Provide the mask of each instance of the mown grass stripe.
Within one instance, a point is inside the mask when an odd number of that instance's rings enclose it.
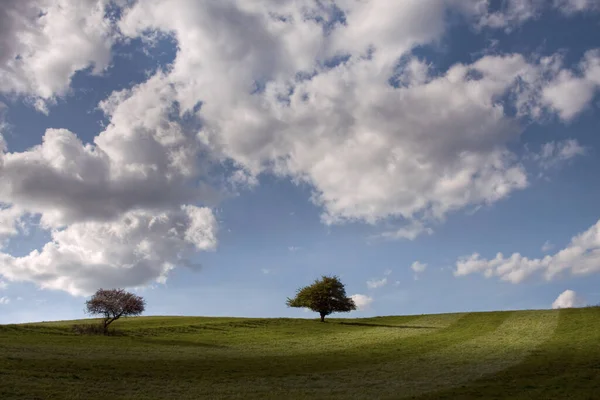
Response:
[[[344,371],[324,377],[319,388],[313,383],[312,395],[319,398],[354,398],[354,393],[380,398],[395,398],[415,396],[421,393],[466,382],[478,378],[483,374],[492,373],[519,362],[538,344],[549,338],[556,326],[556,313],[551,312],[521,313],[506,313],[496,316],[503,318],[487,325],[488,330],[483,326],[485,333],[437,350],[428,345],[428,351],[416,355],[406,356],[396,362],[378,364],[375,370],[371,368],[364,369],[362,375],[355,370]],[[475,320],[483,321],[476,315],[470,315]],[[467,322],[464,327],[471,326]],[[289,382],[285,385],[289,388]]]
[[[420,393],[436,390],[445,387],[451,387],[481,378],[483,376],[493,374],[517,364],[523,360],[533,351],[551,337],[558,323],[558,314],[553,311],[543,311],[529,312],[525,311],[512,314],[494,331],[487,334],[445,349],[437,353],[431,354],[421,365],[421,370],[413,367],[411,373],[420,378],[411,381],[412,385],[402,384],[401,386],[406,396],[413,396]]]
[[[580,309],[565,309],[553,312],[558,316],[558,324],[551,337],[535,349],[520,363],[498,373],[480,379],[460,387],[433,393],[419,397],[419,400],[488,398],[499,399],[596,399],[600,393],[600,307]]]
[[[262,398],[280,398],[288,393],[289,398],[296,396],[311,398],[353,398],[355,393],[370,394],[380,399],[393,388],[392,393],[397,394],[398,387],[391,382],[398,377],[398,373],[409,375],[411,367],[421,364],[429,355],[449,347],[494,332],[512,313],[510,312],[489,313],[483,319],[480,314],[465,314],[448,327],[428,334],[398,339],[391,347],[379,346],[369,351],[365,348],[355,348],[352,356],[347,356],[342,366],[336,364],[345,357],[337,355],[329,361],[320,360],[328,366],[335,364],[335,368],[329,368],[313,370],[309,369],[313,373],[294,376],[283,376],[276,386],[282,388],[280,392],[274,390],[273,385],[266,390],[269,378],[252,379],[254,390],[251,395]],[[425,363],[426,369],[430,365]],[[368,358],[363,356],[369,354]]]

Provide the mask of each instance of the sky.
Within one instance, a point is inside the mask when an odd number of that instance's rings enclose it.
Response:
[[[359,307],[349,317],[499,310],[558,308],[600,304],[600,0],[263,0],[250,2],[241,0],[3,0],[0,12],[0,323],[83,318],[85,300],[99,288],[128,288],[147,299],[146,314],[267,317],[314,317],[305,310],[286,308],[285,299],[323,275],[338,275]]]

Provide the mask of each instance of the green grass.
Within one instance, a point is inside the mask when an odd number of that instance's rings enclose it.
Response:
[[[513,399],[592,399],[600,396],[600,308],[555,310],[384,317],[361,319],[333,319],[324,324],[314,320],[181,317],[144,317],[118,320],[114,325],[120,336],[83,336],[72,333],[71,326],[84,320],[0,326],[0,399],[265,399],[468,399],[472,398]]]

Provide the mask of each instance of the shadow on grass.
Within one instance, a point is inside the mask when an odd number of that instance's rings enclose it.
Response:
[[[440,327],[428,326],[406,325],[400,325],[378,324],[367,323],[353,322],[339,322],[339,324],[346,325],[362,326],[371,327],[384,327],[388,328],[409,329],[437,329]]]

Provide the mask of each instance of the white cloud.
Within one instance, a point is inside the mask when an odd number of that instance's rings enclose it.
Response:
[[[21,94],[37,98],[34,102],[41,111],[46,110],[46,102],[66,93],[74,73],[92,66],[92,73],[99,74],[108,67],[111,59],[111,47],[115,39],[112,23],[105,13],[109,0],[3,0],[0,14],[0,92]]]
[[[554,248],[554,246],[550,241],[546,241],[542,246],[541,249],[544,253],[548,252]]]
[[[185,111],[202,101],[198,114],[205,124],[199,136],[210,148],[243,167],[251,177],[267,170],[314,186],[313,202],[323,207],[323,222],[332,223],[360,220],[372,223],[394,216],[412,221],[421,214],[440,219],[450,211],[472,205],[492,203],[527,185],[526,171],[505,145],[521,133],[518,122],[504,114],[504,107],[495,100],[508,92],[515,94],[521,114],[540,106],[536,93],[541,83],[539,65],[528,64],[520,55],[487,56],[471,65],[457,65],[441,76],[432,76],[427,65],[416,59],[408,60],[406,69],[396,61],[414,46],[436,40],[444,30],[444,9],[458,2],[399,2],[389,3],[344,1],[337,3],[346,14],[346,25],[336,24],[329,35],[323,36],[315,14],[326,20],[331,17],[328,8],[311,2],[289,3],[220,2],[205,8],[192,1],[163,2],[158,0],[137,3],[119,24],[125,35],[138,36],[151,28],[173,33],[180,49],[166,81],[178,89],[176,97]],[[413,238],[430,230],[417,222],[409,229],[402,229],[384,236]],[[320,65],[333,55],[348,54],[349,60],[331,69]],[[313,75],[310,79],[297,80],[298,71]],[[389,78],[396,78],[402,87],[389,87]],[[259,81],[259,92],[250,93]],[[244,57],[243,69],[237,57]],[[414,118],[425,113],[428,118]],[[472,78],[475,71],[481,78]]]
[[[455,276],[462,276],[475,273],[482,273],[486,278],[495,277],[513,283],[519,283],[537,273],[542,274],[546,280],[551,280],[563,273],[568,272],[574,275],[587,275],[600,272],[600,220],[597,223],[584,232],[572,238],[568,246],[553,255],[548,255],[542,258],[532,259],[525,257],[518,253],[514,253],[509,257],[505,257],[502,253],[498,253],[494,259],[484,259],[477,253],[457,259],[456,265]]]
[[[378,280],[376,279],[372,279],[367,281],[367,287],[370,289],[374,289],[382,287],[386,285],[388,281],[387,277],[385,277],[383,278]]]
[[[258,185],[259,182],[256,176],[251,175],[251,174],[243,169],[238,169],[233,173],[229,179],[229,181],[233,184],[234,188],[238,189],[248,189],[253,188]]]
[[[416,261],[412,263],[411,268],[416,274],[421,273],[425,271],[427,267],[427,265],[426,263],[422,263],[418,261]]]
[[[358,310],[365,310],[369,308],[373,302],[375,300],[371,297],[366,295],[360,294],[355,294],[351,296],[350,296],[354,301],[355,305],[356,305]]]
[[[2,248],[3,241],[7,238],[11,236],[17,235],[23,228],[23,223],[22,218],[24,214],[23,210],[13,206],[5,207],[1,207],[0,203],[0,248]]]
[[[177,88],[175,96],[185,111],[202,101],[202,107],[197,113],[204,125],[198,136],[213,150],[241,167],[250,177],[269,171],[313,186],[312,201],[323,208],[322,220],[328,224],[358,220],[373,223],[392,217],[411,221],[412,225],[381,235],[390,238],[413,238],[432,231],[422,222],[441,219],[449,212],[466,206],[494,203],[527,186],[526,171],[506,145],[523,131],[518,120],[507,116],[498,98],[510,93],[521,116],[538,116],[545,107],[540,94],[556,64],[546,59],[529,63],[521,55],[486,56],[470,65],[456,65],[444,74],[433,76],[428,65],[406,55],[415,46],[436,40],[444,32],[446,7],[456,7],[471,17],[488,11],[488,3],[467,4],[455,1],[379,2],[338,1],[338,5],[345,14],[346,23],[323,28],[318,21],[331,21],[331,4],[306,1],[257,3],[236,1],[219,2],[206,7],[192,1],[149,1],[136,3],[119,24],[125,36],[143,36],[150,28],[172,33],[180,49],[164,83]],[[325,60],[344,54],[348,59],[332,69],[323,65]],[[515,15],[523,15],[523,8],[512,2]],[[400,83],[397,89],[389,85],[390,78]],[[308,78],[298,80],[299,71]],[[331,29],[323,36],[322,29]]]
[[[208,209],[196,223],[182,205],[213,203],[218,196],[210,186],[210,163],[221,160],[236,168],[224,181],[239,187],[256,186],[260,173],[273,173],[313,187],[312,201],[323,209],[322,220],[328,224],[361,221],[373,223],[394,218],[412,223],[387,235],[392,238],[413,238],[432,231],[427,224],[442,221],[448,213],[461,208],[493,203],[528,185],[526,169],[507,145],[522,133],[519,116],[536,117],[548,107],[569,120],[587,105],[566,109],[557,98],[564,80],[560,62],[528,60],[517,54],[486,56],[468,65],[458,64],[439,74],[409,52],[415,47],[438,40],[445,31],[447,7],[457,7],[472,18],[487,10],[487,3],[451,0],[400,2],[338,0],[337,5],[345,14],[345,24],[331,20],[336,11],[331,3],[308,0],[251,2],[232,0],[203,3],[191,0],[149,0],[132,3],[117,25],[127,38],[167,33],[178,42],[174,64],[133,88],[115,92],[99,105],[111,122],[91,143],[84,144],[75,133],[62,129],[47,129],[42,144],[23,152],[10,152],[0,139],[0,197],[4,235],[15,235],[21,215],[40,215],[42,227],[52,232],[53,240],[37,253],[18,259],[3,253],[0,271],[15,280],[30,280],[41,285],[80,294],[99,284],[140,285],[163,277],[179,256],[166,249],[151,262],[136,264],[130,252],[105,253],[116,240],[110,232],[123,230],[124,219],[165,215],[164,227],[185,216],[188,226],[198,225],[213,233],[216,226]],[[3,15],[19,16],[5,25],[8,55],[0,61],[0,89],[50,100],[66,92],[74,72],[92,65],[98,74],[109,65],[114,26],[104,15],[106,0],[11,2]],[[568,78],[585,79],[586,84],[597,84],[597,57],[592,51]],[[508,116],[500,98],[513,98],[519,117]],[[87,254],[97,255],[114,269],[92,268]],[[130,269],[132,263],[144,271],[118,279],[112,272]],[[185,235],[177,240],[176,250],[202,238]],[[84,226],[98,237],[74,238]],[[333,57],[348,57],[336,67],[327,66]],[[201,232],[209,245],[196,248],[214,247],[215,237]],[[169,229],[150,240],[169,238]],[[558,88],[544,92],[546,85]]]
[[[170,270],[179,265],[195,266],[190,256],[197,250],[210,250],[216,247],[216,221],[210,209],[184,205],[181,210],[168,212],[130,211],[115,221],[99,222],[93,221],[74,223],[64,229],[52,231],[52,241],[45,244],[43,248],[21,257],[0,253],[0,274],[10,281],[30,281],[45,289],[63,290],[73,295],[87,295],[101,287],[132,287],[146,285],[155,282],[164,283]]]
[[[549,12],[552,8],[557,9],[566,16],[570,16],[580,12],[595,12],[600,10],[600,3],[596,0],[555,0],[551,2],[547,0],[503,0],[500,4],[502,5],[500,9],[492,11],[490,6],[496,2],[485,0],[474,0],[472,1],[463,1],[463,7],[475,18],[477,27],[481,28],[486,27],[490,28],[503,29],[509,32],[529,21],[534,20],[542,16],[545,12]]]
[[[30,281],[44,288],[64,290],[72,294],[86,294],[100,287],[137,287],[157,281],[164,282],[169,271],[179,265],[186,265],[193,250],[207,250],[216,247],[217,224],[212,210],[191,204],[209,204],[215,200],[214,190],[202,182],[206,180],[206,157],[193,129],[179,122],[173,114],[173,90],[163,84],[160,73],[141,85],[114,94],[100,105],[110,118],[109,126],[90,143],[85,144],[72,132],[62,129],[47,129],[41,144],[23,152],[1,152],[0,203],[7,205],[0,213],[5,236],[17,233],[21,217],[26,214],[39,215],[42,227],[50,232],[53,239],[40,249],[22,258],[0,253],[0,274],[9,280]]]
[[[379,238],[396,240],[399,239],[404,239],[413,240],[424,233],[429,235],[433,234],[432,228],[426,227],[422,222],[414,220],[410,224],[400,228],[393,231],[387,231],[374,236],[373,238]]]
[[[595,94],[600,89],[600,49],[587,51],[578,67],[579,73],[568,70],[561,70],[554,79],[545,86],[542,91],[542,99],[545,104],[555,110],[561,118],[566,121],[570,121],[589,106]]]
[[[560,294],[553,303],[552,306],[553,309],[567,308],[580,307],[585,305],[585,300],[579,296],[578,296],[576,292],[572,290],[566,290]]]
[[[10,298],[3,296],[4,297],[0,297],[0,305],[5,305],[10,303]]]
[[[4,289],[9,286],[8,285],[5,281],[4,281],[0,280],[0,290]]]
[[[564,13],[568,15],[579,12],[593,12],[600,11],[600,3],[596,0],[554,0],[554,6],[559,9]]]
[[[42,224],[51,227],[60,227],[76,221],[114,218],[134,208],[160,209],[193,201],[200,198],[208,199],[207,192],[189,184],[199,173],[201,145],[195,140],[193,131],[186,131],[169,116],[172,104],[166,100],[172,93],[160,83],[158,76],[136,87],[124,96],[110,115],[110,125],[94,139],[94,144],[83,144],[76,134],[63,129],[47,129],[42,144],[20,153],[3,153],[3,166],[0,178],[0,201],[18,206],[20,210],[42,215]],[[115,102],[113,95],[108,101]]]
[[[288,246],[288,250],[291,252],[296,252],[300,250],[301,248],[302,247],[294,246]]]
[[[480,27],[503,28],[508,32],[531,19],[538,18],[541,14],[544,3],[548,0],[507,0],[503,2],[503,6],[501,10],[490,12],[487,7],[481,7],[480,11],[481,13],[479,24]],[[478,2],[487,4],[488,2]]]
[[[387,269],[384,271],[384,275],[387,276],[391,275],[392,271],[391,269]]]
[[[586,148],[580,145],[578,141],[574,139],[569,139],[556,142],[553,141],[543,144],[539,153],[532,153],[531,158],[543,169],[548,169],[561,166],[573,158],[579,156],[586,154]]]
[[[271,271],[269,269],[263,268],[262,267],[261,271],[264,275],[265,273],[265,275],[270,273]]]

